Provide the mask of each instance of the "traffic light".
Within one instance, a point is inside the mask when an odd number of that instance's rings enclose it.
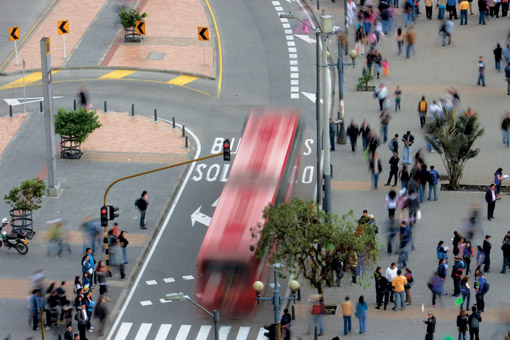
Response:
[[[223,142],[223,157],[224,161],[230,161],[231,159],[230,143],[229,139],[225,139]]]
[[[270,340],[278,340],[277,333],[277,326],[276,324],[272,324],[270,325],[264,326],[264,330],[265,329],[268,331],[264,333],[264,336],[268,338]]]
[[[105,206],[104,206],[100,208],[100,214],[101,226],[106,227],[104,226],[108,226],[108,208]]]
[[[120,209],[117,207],[112,206],[108,206],[108,218],[109,220],[113,220],[118,217],[119,217],[119,214],[114,213]]]

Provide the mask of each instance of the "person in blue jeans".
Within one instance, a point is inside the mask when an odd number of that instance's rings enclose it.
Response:
[[[430,166],[429,177],[429,192],[428,199],[430,202],[431,198],[431,193],[433,189],[434,195],[434,201],[438,201],[437,195],[437,191],[438,179],[439,175],[434,166],[432,165]]]
[[[485,69],[485,65],[483,61],[483,56],[480,56],[479,58],[478,65],[479,75],[477,83],[477,85],[481,85],[480,84],[484,87],[486,86],[485,83],[485,77],[484,73]]]
[[[346,335],[351,332],[351,325],[352,309],[353,307],[349,297],[350,296],[346,296],[344,301],[341,305],[344,324],[344,335]]]
[[[358,302],[356,306],[356,311],[355,315],[359,320],[359,326],[360,328],[359,333],[363,335],[366,331],[366,319],[368,307],[367,303],[364,301],[364,297],[365,296],[361,295]]]

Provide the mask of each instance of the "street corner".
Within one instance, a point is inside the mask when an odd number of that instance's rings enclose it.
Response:
[[[87,151],[84,155],[88,160],[123,162],[163,163],[184,161],[192,148],[186,147],[186,139],[182,137],[182,132],[178,128],[174,129],[170,123],[163,121],[155,121],[150,117],[138,115],[132,116],[124,112],[105,112],[96,111],[102,127],[94,131],[81,146],[82,151]]]
[[[3,128],[3,132],[0,136],[0,157],[9,143],[16,134],[19,129],[25,120],[27,116],[26,114],[17,114],[12,117],[6,116],[0,118],[0,124]]]

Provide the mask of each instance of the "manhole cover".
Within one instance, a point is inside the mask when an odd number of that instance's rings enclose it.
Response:
[[[148,59],[151,60],[161,60],[165,57],[166,53],[154,52],[150,52],[148,56]]]

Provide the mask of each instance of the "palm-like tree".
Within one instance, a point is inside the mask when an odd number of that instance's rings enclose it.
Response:
[[[427,134],[426,139],[439,154],[448,173],[450,189],[455,190],[459,188],[459,182],[462,177],[462,173],[467,161],[477,156],[480,150],[478,148],[474,149],[473,146],[478,137],[483,135],[484,129],[479,127],[479,120],[477,114],[469,110],[458,116],[445,113],[442,117],[435,116],[435,119],[427,125]]]

